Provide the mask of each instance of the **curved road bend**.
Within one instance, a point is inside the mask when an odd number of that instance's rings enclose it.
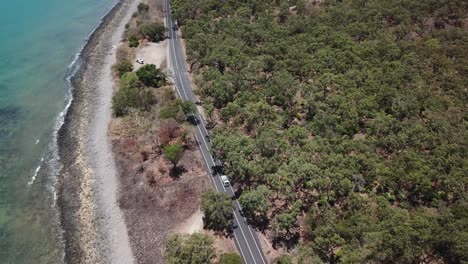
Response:
[[[177,95],[181,100],[195,102],[196,99],[193,92],[190,78],[187,69],[184,56],[179,37],[173,26],[174,24],[172,20],[169,0],[165,0],[166,20],[166,24],[169,36],[168,42],[169,54],[169,66],[172,71],[171,77],[173,78],[176,88]],[[243,259],[246,264],[267,264],[267,261],[262,251],[255,232],[247,223],[245,218],[240,214],[241,206],[237,200],[233,200],[234,212],[234,227],[233,231],[235,243]],[[209,175],[212,175],[211,167],[215,165],[215,161],[211,155],[210,150],[211,143],[205,140],[205,136],[209,134],[205,126],[205,121],[202,116],[196,113],[200,123],[194,127],[194,133],[204,160],[206,164]],[[229,196],[234,197],[234,192],[231,186],[225,187],[222,183],[219,175],[215,176],[209,176],[212,184],[216,192],[223,192],[228,194]]]

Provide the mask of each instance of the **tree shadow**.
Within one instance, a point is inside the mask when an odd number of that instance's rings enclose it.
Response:
[[[187,172],[187,171],[184,166],[176,166],[171,169],[169,174],[171,178],[175,179],[179,179],[183,173]]]
[[[275,238],[273,240],[273,247],[274,249],[278,249],[280,247],[285,248],[288,250],[290,250],[296,247],[299,242],[300,236],[301,235],[297,232],[293,233],[292,233],[282,236],[275,236]]]
[[[225,227],[218,227],[206,226],[204,222],[203,225],[203,229],[207,230],[211,230],[216,234],[214,235],[223,236],[226,238],[233,238],[234,234],[234,229],[238,227],[237,225],[234,225],[233,221],[229,226]]]

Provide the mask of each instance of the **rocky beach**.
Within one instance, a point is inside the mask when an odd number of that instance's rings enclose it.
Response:
[[[111,111],[110,107],[113,90],[113,83],[111,73],[111,66],[115,60],[115,44],[119,42],[125,29],[125,24],[130,18],[132,13],[136,8],[137,1],[131,0],[122,0],[104,17],[99,27],[94,31],[80,56],[79,61],[81,67],[72,79],[73,88],[73,100],[67,113],[64,124],[59,133],[59,139],[60,156],[63,166],[58,184],[58,203],[61,214],[61,223],[64,229],[65,251],[65,263],[133,263],[133,256],[123,216],[116,202],[117,193],[119,188],[111,146],[107,136],[107,128],[111,118]]]

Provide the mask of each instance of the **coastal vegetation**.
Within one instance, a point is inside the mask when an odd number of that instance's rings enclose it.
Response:
[[[203,105],[211,110],[209,116],[217,125],[213,132],[213,153],[224,162],[224,169],[237,191],[249,222],[267,235],[276,247],[295,249],[291,254],[296,263],[406,263],[429,262],[461,263],[467,261],[468,213],[467,179],[468,125],[466,111],[468,75],[468,4],[463,0],[441,1],[422,0],[376,1],[355,0],[337,1],[280,0],[270,1],[248,0],[243,1],[173,0],[173,10],[186,40],[187,54]],[[206,194],[204,199],[207,224],[211,218],[212,204],[218,201],[213,194]]]
[[[215,257],[215,252],[213,248],[213,240],[209,236],[197,233],[195,233],[189,236],[184,236],[176,234],[171,236],[166,243],[166,247],[165,256],[168,264],[202,264],[211,263],[211,260]]]
[[[236,253],[225,253],[217,254],[214,248],[214,241],[210,236],[198,233],[196,233],[189,235],[183,235],[175,234],[170,237],[166,243],[165,256],[168,264],[205,264],[209,263],[226,264],[243,264],[242,259],[240,255]]]
[[[158,42],[162,40],[164,40],[166,30],[164,25],[160,22],[152,22],[148,23],[145,23],[141,25],[140,25],[139,29],[142,35],[150,41],[153,42]]]
[[[156,100],[149,86],[157,88],[165,84],[165,74],[154,65],[149,64],[142,67],[135,72],[125,72],[120,77],[119,88],[114,95],[112,101],[112,109],[115,116],[122,116],[124,115],[133,109],[138,109],[148,111],[155,102]],[[122,61],[124,62],[118,62],[114,67],[117,73],[132,69],[134,67],[128,67],[128,62]]]
[[[113,66],[113,71],[120,77],[125,73],[133,71],[133,66],[131,62],[127,59],[123,59],[117,63]]]
[[[166,76],[164,72],[153,64],[146,64],[137,70],[136,73],[139,79],[145,86],[157,88],[162,86],[165,84],[166,80]]]
[[[138,39],[137,35],[133,34],[131,36],[130,34],[129,41],[129,47],[134,48],[138,47],[139,45],[139,37]]]
[[[131,21],[125,25],[125,36],[128,42],[128,47],[135,48],[139,46],[141,40],[145,39],[151,42],[157,42],[161,41],[165,39],[165,35],[166,29],[163,23],[154,19],[154,14],[149,11],[158,12],[160,11],[151,9],[150,5],[143,3],[139,3],[137,7],[137,11],[132,15],[132,21]]]

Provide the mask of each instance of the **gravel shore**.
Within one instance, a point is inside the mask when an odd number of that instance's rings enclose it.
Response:
[[[113,155],[107,133],[111,115],[110,107],[113,90],[113,83],[111,73],[111,66],[115,61],[115,47],[119,42],[123,33],[125,24],[135,9],[138,1],[134,0],[121,0],[103,20],[101,24],[91,36],[80,57],[82,66],[72,80],[74,86],[72,103],[67,113],[64,124],[59,133],[59,142],[60,156],[63,166],[58,185],[58,203],[61,214],[61,223],[64,229],[65,247],[65,263],[122,263],[129,264],[134,263],[134,259],[128,236],[127,230],[122,213],[116,202],[116,198],[118,194],[118,183]]]

